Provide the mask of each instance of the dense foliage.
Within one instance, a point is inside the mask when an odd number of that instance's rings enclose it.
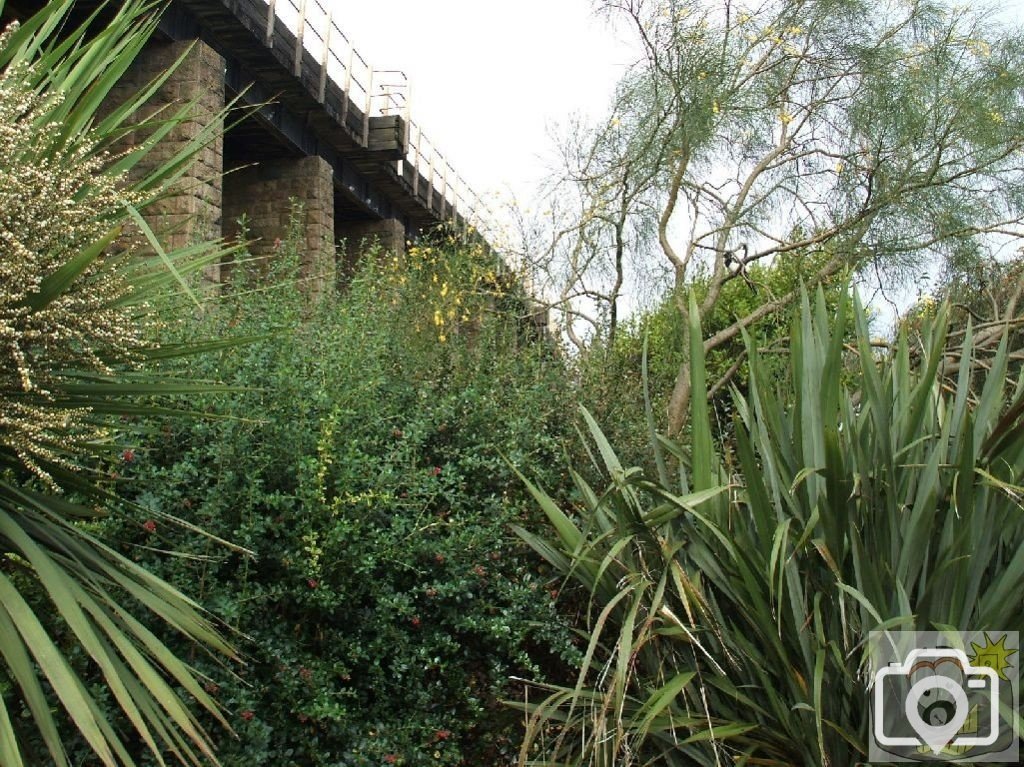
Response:
[[[81,734],[93,761],[109,767],[134,764],[127,734],[137,736],[141,750],[174,754],[183,764],[213,760],[208,738],[193,712],[204,709],[211,720],[220,718],[219,706],[202,688],[192,668],[140,623],[150,619],[184,648],[195,640],[224,655],[233,652],[196,604],[93,536],[84,521],[124,510],[104,490],[105,465],[120,452],[121,417],[146,411],[139,398],[193,385],[150,375],[144,362],[173,351],[155,348],[148,337],[156,322],[145,306],[147,298],[187,264],[198,268],[203,252],[220,257],[217,242],[152,258],[113,243],[133,217],[146,229],[138,210],[158,196],[210,135],[182,144],[174,160],[150,163],[145,178],[132,182],[127,171],[146,159],[156,139],[190,116],[188,105],[166,109],[159,119],[139,125],[130,118],[150,89],[113,108],[104,101],[156,26],[153,4],[134,0],[104,8],[103,25],[89,17],[73,22],[71,0],[47,3],[38,14],[0,32],[0,764],[10,767],[32,764],[69,765],[65,742],[71,729]],[[130,154],[115,157],[108,151],[121,135],[138,127],[151,135]]]
[[[254,343],[194,361],[193,376],[217,378],[246,390],[201,404],[216,419],[148,421],[149,439],[124,463],[125,489],[146,510],[132,525],[113,524],[110,533],[136,543],[137,556],[152,570],[197,592],[202,603],[247,637],[240,647],[249,659],[236,678],[197,657],[196,663],[213,677],[208,689],[230,711],[240,739],[222,738],[218,750],[224,765],[438,765],[510,763],[518,747],[519,716],[496,701],[510,689],[510,675],[548,674],[572,648],[557,617],[542,563],[508,533],[509,522],[526,523],[535,513],[511,465],[560,483],[560,447],[571,413],[561,365],[544,345],[528,342],[515,320],[516,298],[501,295],[492,262],[478,247],[441,244],[413,246],[404,258],[372,253],[344,295],[327,294],[311,306],[293,269],[299,257],[289,240],[280,246],[268,281],[256,285],[237,272],[229,294],[200,321],[183,321],[175,334],[209,336],[225,333],[265,336]],[[161,513],[176,514],[252,552],[229,551],[208,539],[162,524]],[[180,556],[170,559],[150,549],[172,549]]]
[[[689,356],[686,322],[678,308],[678,301],[686,302],[687,291],[671,290],[653,311],[640,313],[621,323],[611,345],[596,342],[578,359],[579,401],[591,412],[624,461],[641,464],[650,460],[649,435],[645,412],[648,400],[659,430],[666,427],[664,406],[673,388],[677,372]],[[825,257],[799,250],[780,257],[771,265],[757,264],[750,267],[747,278],[726,283],[713,309],[701,319],[705,337],[711,337],[757,309],[761,304],[800,289],[802,277],[813,271]],[[710,401],[720,432],[731,428],[732,408],[731,386],[747,392],[748,367],[746,347],[741,337],[736,337],[705,353]],[[781,381],[787,369],[789,332],[795,309],[787,308],[752,323],[746,331],[761,350],[762,364],[772,381]],[[828,308],[834,311],[843,292],[843,278],[834,278],[822,285]],[[700,275],[689,287],[700,302],[706,295],[710,282]],[[644,344],[647,348],[646,379],[644,373]]]
[[[1020,235],[1023,43],[1018,33],[996,34],[970,9],[895,3],[871,17],[861,0],[774,0],[751,12],[697,1],[597,3],[628,16],[644,37],[645,60],[620,86],[615,113],[579,169],[581,220],[564,230],[571,254],[566,295],[589,296],[610,319],[570,361],[539,340],[531,305],[508,285],[515,281],[482,246],[446,231],[395,254],[371,250],[344,292],[311,290],[299,276],[301,236],[278,243],[265,270],[237,265],[221,294],[189,292],[183,272],[225,257],[221,242],[163,252],[139,211],[170,188],[224,115],[146,174],[129,173],[176,124],[191,119],[187,103],[134,125],[158,81],[119,107],[105,102],[155,27],[160,3],[104,3],[77,28],[68,0],[0,33],[0,765],[842,764],[863,758],[867,723],[864,636],[872,627],[1013,627],[1022,621],[1024,472],[1021,261],[1001,263],[988,256]],[[876,343],[838,281],[868,266],[899,272],[941,255],[950,276],[936,297],[922,299],[895,344]],[[674,276],[664,303],[646,317],[618,319],[628,263],[656,238]],[[565,442],[581,398],[591,442],[563,470]],[[596,271],[612,276],[610,288],[573,291]],[[126,134],[143,137],[131,153],[116,153]],[[820,290],[791,315],[809,282]],[[680,216],[694,225],[674,246]],[[170,299],[161,288],[180,282],[185,294]]]
[[[948,306],[922,324],[916,363],[905,336],[889,357],[877,358],[861,317],[852,351],[844,343],[845,310],[830,319],[821,293],[813,309],[806,302],[792,332],[790,370],[784,386],[774,387],[751,341],[750,394],[736,399],[735,442],[717,450],[705,397],[693,398],[690,445],[656,440],[657,470],[653,476],[622,465],[596,423],[586,414],[608,486],[595,489],[576,476],[580,504],[569,508],[534,490],[554,529],[550,536],[520,531],[555,568],[585,588],[592,597],[591,640],[575,686],[548,687],[549,698],[526,707],[535,717],[522,753],[523,764],[635,765],[711,765],[741,761],[787,765],[847,764],[867,759],[869,658],[868,631],[887,629],[1003,629],[1020,625],[1024,564],[1024,527],[1019,496],[1024,467],[1024,379],[1006,386],[1006,347],[991,358],[986,379],[975,400],[969,386],[974,335],[967,331],[958,381],[947,389],[935,377],[948,355]],[[695,392],[707,391],[699,340],[692,349]],[[673,477],[668,458],[678,459],[682,469]]]

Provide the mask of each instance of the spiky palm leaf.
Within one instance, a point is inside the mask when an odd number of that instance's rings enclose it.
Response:
[[[523,764],[662,765],[744,763],[784,765],[847,764],[867,758],[867,633],[874,629],[948,627],[977,630],[1013,628],[1021,623],[1024,580],[1024,522],[1020,486],[1024,468],[1024,382],[1007,382],[1005,343],[992,360],[979,401],[970,402],[971,334],[967,329],[959,385],[951,392],[935,379],[947,337],[946,311],[929,321],[913,353],[906,337],[883,361],[874,354],[859,306],[856,355],[845,347],[844,306],[831,321],[820,296],[813,308],[805,296],[800,320],[793,329],[789,386],[783,395],[773,390],[752,342],[749,396],[734,395],[739,415],[732,448],[716,449],[704,396],[694,397],[690,449],[657,438],[659,478],[651,481],[635,469],[624,470],[596,424],[586,419],[611,484],[600,494],[576,476],[581,508],[566,514],[539,488],[533,492],[555,528],[556,538],[519,532],[546,560],[589,590],[594,604],[590,646],[575,688],[549,689],[547,699],[527,706],[532,725],[521,754]],[[691,326],[694,391],[705,391],[700,326]],[[681,468],[678,480],[669,478],[665,450],[675,455]]]
[[[0,296],[0,330],[11,367],[4,373],[0,393],[0,765],[69,764],[60,735],[69,719],[105,766],[132,765],[137,755],[119,724],[86,684],[78,668],[82,657],[107,687],[124,723],[160,764],[167,758],[190,764],[216,762],[208,736],[195,715],[200,708],[227,726],[215,701],[205,691],[196,673],[154,634],[145,622],[157,619],[216,654],[233,657],[233,649],[197,604],[91,535],[80,523],[117,504],[102,489],[100,469],[111,455],[121,416],[145,413],[145,397],[204,390],[210,387],[148,373],[152,360],[184,351],[153,348],[147,336],[146,296],[188,271],[227,254],[221,243],[201,244],[170,253],[112,255],[111,244],[130,220],[151,236],[137,212],[165,192],[219,127],[217,121],[169,160],[129,183],[127,175],[174,126],[191,115],[191,104],[169,108],[140,125],[130,123],[137,108],[160,86],[158,80],[121,107],[110,110],[103,103],[156,26],[160,4],[138,0],[105,4],[77,27],[70,27],[73,0],[55,1],[0,39],[0,94],[11,104],[0,162],[1,190],[29,188],[38,192],[5,202],[0,227],[4,294]],[[106,154],[127,131],[138,127],[149,138],[124,157]]]

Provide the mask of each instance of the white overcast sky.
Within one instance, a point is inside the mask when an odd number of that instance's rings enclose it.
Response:
[[[373,3],[350,0],[320,0],[331,4],[335,20],[360,52],[376,69],[401,69],[412,84],[412,115],[474,191],[482,196],[511,191],[523,205],[529,205],[539,182],[543,179],[555,148],[550,129],[577,112],[599,118],[609,105],[615,85],[627,65],[640,55],[627,34],[615,34],[604,22],[594,17],[592,0],[379,0]],[[1020,23],[1024,18],[1024,0],[1004,0],[1005,18]]]
[[[526,205],[547,167],[541,158],[554,150],[548,129],[577,111],[599,117],[609,102],[616,83],[634,53],[591,13],[591,0],[385,0],[363,3],[346,0],[329,0],[336,22],[368,62],[378,69],[404,70],[412,85],[412,116],[475,192],[482,196],[511,192]]]

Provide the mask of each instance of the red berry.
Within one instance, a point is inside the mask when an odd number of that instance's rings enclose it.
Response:
[[[419,616],[413,616],[410,621],[411,625],[415,628],[419,628],[421,624],[421,620],[420,620]]]
[[[318,580],[313,578],[307,579],[307,583],[310,589],[315,589],[319,586]]]
[[[435,736],[435,740],[447,740],[451,736],[451,732],[445,729],[443,729],[436,731]]]
[[[436,466],[432,468],[431,472],[434,477],[439,476],[442,472],[442,468]]]
[[[136,457],[134,451],[130,449],[127,449],[123,451],[122,457],[125,463],[133,463]]]
[[[244,710],[246,711],[242,711],[240,715],[243,720],[247,721],[251,721],[255,716],[253,711],[249,710]]]
[[[143,523],[142,527],[149,533],[151,534],[156,532],[157,528],[156,522],[151,519]]]

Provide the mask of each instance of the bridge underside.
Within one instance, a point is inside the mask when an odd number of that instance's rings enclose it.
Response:
[[[254,258],[272,257],[282,241],[296,237],[302,245],[302,275],[313,288],[350,271],[353,258],[374,241],[386,250],[403,251],[407,238],[415,237],[428,222],[408,216],[372,183],[358,165],[367,162],[350,136],[342,135],[328,143],[313,128],[309,111],[300,118],[279,93],[272,93],[264,82],[253,80],[249,63],[231,58],[228,48],[211,45],[186,18],[174,5],[161,26],[161,33],[148,43],[112,97],[122,101],[183,58],[152,101],[152,110],[168,104],[193,104],[194,119],[185,123],[155,149],[150,162],[161,163],[194,137],[217,120],[227,102],[241,107],[222,135],[220,130],[177,184],[176,193],[157,204],[150,215],[151,223],[171,247],[209,237],[246,238]],[[208,270],[209,278],[218,282],[226,277],[225,267]],[[387,162],[399,148],[396,142],[391,155],[371,158],[374,163]],[[392,135],[398,133],[397,117],[389,120]],[[341,264],[335,263],[335,253],[341,253]]]
[[[303,272],[314,284],[351,270],[353,258],[374,240],[387,250],[400,251],[413,238],[450,217],[443,194],[417,178],[415,185],[397,173],[395,161],[406,155],[405,122],[398,116],[368,117],[333,81],[317,84],[320,63],[301,59],[301,67],[291,68],[297,48],[310,58],[290,31],[278,22],[269,41],[262,36],[267,24],[266,4],[256,0],[173,0],[161,18],[159,29],[111,95],[112,105],[131,97],[181,59],[178,66],[143,111],[150,113],[168,105],[192,104],[193,116],[156,147],[149,161],[159,164],[205,130],[212,129],[213,139],[175,186],[174,194],[152,206],[149,217],[155,229],[172,248],[205,238],[246,236],[254,256],[271,256],[278,242],[295,235],[304,243]],[[6,16],[24,17],[40,9],[43,0],[9,0]],[[98,6],[97,0],[80,0],[74,11],[80,19]],[[238,105],[227,126],[213,125],[228,103]],[[210,270],[209,277],[218,282],[226,276],[219,268]],[[292,216],[295,201],[300,214]]]

